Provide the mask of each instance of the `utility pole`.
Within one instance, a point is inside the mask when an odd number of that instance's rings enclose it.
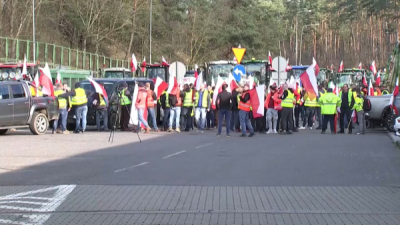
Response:
[[[149,62],[151,65],[152,59],[152,0],[150,0],[150,27],[149,34],[150,32],[149,39]]]
[[[35,34],[35,0],[33,0],[32,12],[33,14],[33,62],[36,63],[36,49]]]

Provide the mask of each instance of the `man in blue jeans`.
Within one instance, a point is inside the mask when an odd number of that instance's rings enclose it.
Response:
[[[69,132],[66,128],[68,112],[67,110],[68,106],[68,100],[65,98],[59,97],[59,95],[61,95],[65,93],[63,89],[63,87],[61,83],[58,83],[54,92],[54,94],[57,98],[58,102],[58,105],[59,119],[54,120],[52,133],[57,132],[55,133],[69,134]],[[60,125],[61,129],[62,130],[58,129],[59,125],[59,120],[61,123]]]
[[[222,125],[224,117],[225,117],[226,129],[226,135],[229,139],[230,135],[229,133],[230,131],[230,121],[232,102],[233,101],[232,94],[228,92],[226,90],[228,86],[227,84],[223,84],[222,87],[222,92],[218,94],[216,102],[219,114],[218,131],[217,136],[221,136]]]
[[[254,130],[251,124],[249,116],[251,104],[250,103],[250,94],[248,93],[249,87],[247,83],[244,87],[244,91],[239,99],[239,107],[238,105],[239,111],[239,116],[240,124],[242,131],[242,135],[239,137],[247,137],[246,135],[246,129],[248,128],[249,132],[250,130],[250,134],[248,137],[252,137],[255,135]]]

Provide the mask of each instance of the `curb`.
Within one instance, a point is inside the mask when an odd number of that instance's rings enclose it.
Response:
[[[397,147],[398,148],[400,149],[400,137],[395,135],[394,133],[390,132],[387,133],[389,137],[392,141]]]

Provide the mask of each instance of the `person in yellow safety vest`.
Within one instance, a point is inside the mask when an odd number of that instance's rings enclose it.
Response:
[[[94,93],[96,94],[93,94],[93,104],[95,108],[96,112],[96,122],[97,130],[99,131],[103,131],[107,130],[108,124],[108,103],[103,95],[98,93]],[[104,83],[100,83],[98,84],[104,88]]]
[[[303,97],[305,101],[304,103],[305,111],[305,118],[303,121],[303,127],[300,129],[305,129],[307,124],[308,124],[308,129],[312,129],[313,127],[313,118],[316,112],[317,102],[317,98],[315,97],[314,96],[311,100],[311,96],[310,98],[306,92]]]
[[[319,130],[322,129],[323,117],[322,113],[321,112],[321,106],[318,100],[317,102],[317,107],[315,108],[315,112],[316,120],[318,120],[318,127],[315,129]],[[320,85],[318,87],[318,92],[319,96],[318,96],[317,100],[322,97],[322,96],[326,94],[326,90]]]
[[[346,121],[351,124],[349,126],[348,124],[349,130],[349,134],[353,133],[352,132],[352,120],[351,115],[352,111],[351,110],[354,104],[354,96],[353,92],[349,89],[347,84],[344,84],[342,90],[339,95],[340,99],[341,97],[340,116],[340,131],[337,133],[344,133],[345,123],[344,124],[345,118],[346,115]]]
[[[67,93],[65,93],[58,96],[64,98],[72,97],[71,102],[72,106],[76,106],[75,107],[76,127],[75,128],[74,133],[84,132],[86,128],[87,121],[87,117],[88,105],[87,107],[88,98],[92,96],[93,92],[84,89],[80,87],[80,82],[76,82],[78,83],[75,83],[75,89]],[[81,121],[82,119],[82,123],[81,125]]]
[[[188,132],[192,126],[192,116],[191,116],[193,108],[193,90],[188,86],[190,85],[185,84],[184,87],[184,91],[183,89],[184,94],[183,101],[182,114],[183,128]]]
[[[204,84],[200,84],[200,90],[198,90],[195,94],[194,98],[195,116],[198,132],[204,133],[204,129],[206,120],[206,113],[210,111],[211,101],[210,95],[208,91],[208,90],[205,89]]]
[[[33,97],[43,97],[43,94],[40,87],[38,89],[34,88],[36,87],[30,86],[30,90],[32,98]],[[38,90],[37,94],[36,91],[36,90]]]
[[[337,111],[337,109],[341,104],[341,100],[338,96],[334,94],[332,88],[328,88],[327,93],[326,93],[320,97],[318,102],[321,106],[321,113],[323,116],[323,122],[321,134],[325,134],[325,133],[327,129],[328,121],[330,124],[331,134],[335,134],[334,129],[334,118]]]
[[[128,89],[128,85],[126,82],[122,82],[120,88],[119,86],[118,94],[119,104],[121,108],[120,125],[121,132],[122,131],[133,131],[131,130],[133,129],[129,128],[130,112],[132,102],[131,95],[130,91]],[[146,105],[147,98],[146,101],[142,101],[140,104]],[[140,83],[142,89],[144,86],[144,84]]]
[[[377,87],[375,87],[374,90],[374,96],[381,96],[382,94],[381,90]]]
[[[351,110],[355,110],[357,115],[357,119],[359,124],[359,130],[357,133],[357,135],[364,135],[366,131],[366,124],[365,117],[365,113],[363,109],[364,99],[364,95],[363,97],[359,90],[356,91],[357,95],[356,98],[354,100],[354,105]]]
[[[301,87],[299,87],[299,83],[296,83],[297,89],[297,93],[299,97],[298,98],[296,101],[295,107],[294,111],[295,123],[294,125],[296,129],[299,129],[300,127],[300,116],[302,109],[302,102]]]
[[[382,95],[386,95],[391,93],[385,88],[387,87],[381,87],[381,91]]]
[[[162,130],[167,131],[169,126],[170,108],[170,104],[169,93],[166,91],[164,91],[161,95],[159,99],[159,103],[164,112],[163,122],[162,126]]]
[[[249,114],[251,109],[250,99],[249,88],[249,84],[245,84],[241,95],[239,98],[238,106],[239,110],[239,119],[242,132],[242,135],[239,137],[247,137],[246,133],[247,128],[250,132],[250,133],[249,137],[253,137],[255,134],[254,130],[251,124]]]
[[[59,97],[60,95],[66,93],[64,92],[62,84],[58,83],[57,82],[56,87],[56,88],[54,92],[54,96],[57,97],[58,105],[58,110],[59,118],[54,120],[52,132],[54,135],[54,132],[59,133],[65,134],[69,134],[69,132],[66,127],[67,123],[68,109],[68,102],[66,98]],[[59,122],[61,122],[60,126],[61,128],[60,130],[59,127]]]
[[[281,117],[282,129],[284,133],[286,130],[286,134],[292,134],[293,128],[293,111],[294,105],[296,101],[293,91],[290,87],[289,89],[287,84],[286,83],[283,87],[284,91],[281,97],[282,100],[281,105],[282,106]]]

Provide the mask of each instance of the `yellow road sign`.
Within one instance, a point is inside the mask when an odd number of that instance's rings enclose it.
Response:
[[[232,48],[232,50],[235,56],[238,63],[239,64],[240,64],[246,51],[246,48]]]

